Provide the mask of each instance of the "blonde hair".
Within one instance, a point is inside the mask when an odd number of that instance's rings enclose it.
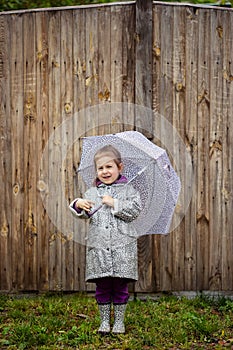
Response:
[[[116,164],[119,167],[122,162],[121,158],[121,154],[120,153],[116,148],[111,145],[106,145],[97,151],[94,157],[94,161],[95,165],[96,168],[96,163],[100,158],[104,156],[108,156],[112,157],[113,160]]]

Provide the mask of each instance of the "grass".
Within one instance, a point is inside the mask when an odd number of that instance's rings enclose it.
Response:
[[[99,321],[98,309],[94,298],[87,295],[77,294],[71,295],[48,295],[28,297],[18,297],[0,296],[0,349],[16,350],[25,349],[68,349],[106,349],[123,350],[159,349],[233,349],[233,301],[225,298],[215,299],[201,296],[193,299],[179,298],[172,296],[162,297],[156,300],[149,299],[145,301],[139,300],[130,301],[127,308],[125,320],[126,324],[126,335],[116,335],[100,336],[97,332]]]

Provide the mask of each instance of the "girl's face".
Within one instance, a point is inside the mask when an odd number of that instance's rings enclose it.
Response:
[[[116,181],[118,178],[123,168],[123,166],[121,162],[118,166],[116,163],[111,157],[107,156],[102,157],[96,161],[96,165],[97,175],[98,179],[103,183],[109,185]]]

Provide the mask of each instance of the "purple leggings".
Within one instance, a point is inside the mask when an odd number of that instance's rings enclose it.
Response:
[[[123,304],[127,303],[129,297],[128,288],[128,283],[127,279],[115,277],[106,277],[102,278],[99,278],[96,282],[96,291],[95,296],[98,304],[104,304],[113,302],[115,304]]]

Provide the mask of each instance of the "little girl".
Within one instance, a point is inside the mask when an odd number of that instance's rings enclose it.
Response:
[[[97,175],[94,186],[87,190],[83,199],[79,198],[74,199],[70,205],[70,208],[75,215],[80,218],[85,218],[90,220],[86,252],[86,282],[96,282],[96,299],[98,304],[101,320],[101,324],[99,330],[100,333],[110,333],[110,326],[111,304],[113,302],[114,312],[114,323],[112,333],[125,333],[124,319],[125,311],[129,296],[128,289],[128,282],[136,281],[138,277],[137,242],[137,234],[133,222],[138,216],[141,210],[141,202],[139,194],[130,183],[127,186],[127,179],[121,173],[123,169],[123,165],[119,151],[111,145],[102,147],[95,155],[94,160]],[[93,207],[101,209],[91,211]]]

